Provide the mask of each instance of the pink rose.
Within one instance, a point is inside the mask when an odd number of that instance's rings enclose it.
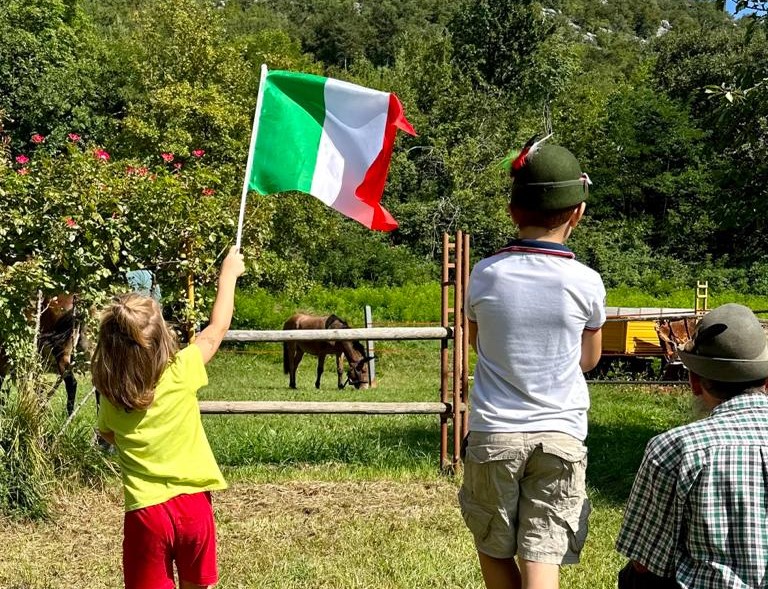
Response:
[[[69,133],[68,136],[69,140],[73,142],[79,142],[81,138],[82,137],[78,134],[74,133]]]
[[[164,161],[168,163],[172,162],[174,159],[174,154],[169,152],[164,152],[160,154],[162,155],[161,156]]]
[[[44,142],[46,138],[42,135],[37,133],[33,135],[32,134],[31,141],[36,144],[40,144]]]
[[[76,228],[77,224],[75,220],[68,216],[65,220],[65,224],[70,228]]]
[[[175,170],[179,170],[182,168],[183,164],[180,162],[175,162],[173,166]]]
[[[103,161],[107,161],[111,158],[110,157],[109,153],[102,149],[95,149],[93,153],[95,158]]]
[[[215,194],[215,190],[211,188],[203,188],[202,190],[202,194],[205,196],[211,196]]]
[[[16,156],[15,161],[19,164],[23,165],[29,162],[29,158],[23,154],[21,155]]]
[[[201,149],[196,149],[191,152],[194,157],[197,158],[201,158],[205,153],[205,151]]]
[[[137,175],[141,176],[145,176],[148,172],[148,168],[146,167],[140,167],[135,170],[135,171]]]
[[[21,175],[26,175],[29,173],[29,169],[25,167],[23,168],[19,168],[21,169],[17,170],[17,173]]]

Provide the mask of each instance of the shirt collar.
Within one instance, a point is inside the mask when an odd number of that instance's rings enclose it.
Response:
[[[753,408],[768,408],[768,395],[755,393],[744,394],[738,395],[716,406],[712,411],[712,415]]]
[[[528,253],[550,255],[574,259],[575,255],[566,245],[559,243],[530,239],[514,239],[496,253]]]

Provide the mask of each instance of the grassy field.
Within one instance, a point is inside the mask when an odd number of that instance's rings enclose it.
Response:
[[[439,428],[437,416],[205,416],[204,421],[211,444],[232,487],[214,496],[220,543],[221,588],[481,588],[482,583],[471,538],[460,517],[456,497],[460,477],[445,477],[438,473]],[[590,436],[589,492],[594,505],[590,533],[581,564],[563,569],[563,588],[612,588],[622,560],[612,549],[633,476],[648,437],[687,419],[687,398],[684,390],[593,385]],[[53,520],[34,524],[0,519],[0,589],[114,588],[120,585],[121,500],[117,478],[102,489],[71,489],[58,495]],[[315,358],[306,357],[299,369],[298,391],[289,391],[282,369],[279,344],[266,344],[221,352],[210,365],[210,385],[200,393],[203,399],[438,401],[439,359],[437,342],[408,343],[382,342],[377,345],[378,388],[368,391],[336,390],[333,364],[329,360],[321,391],[313,389]],[[89,404],[80,419],[93,420],[93,411]]]

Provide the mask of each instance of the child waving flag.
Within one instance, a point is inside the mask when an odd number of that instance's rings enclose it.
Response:
[[[398,226],[394,218],[380,205],[397,129],[416,135],[404,115],[402,106],[396,95],[321,76],[277,70],[268,72],[263,65],[262,75],[246,174],[247,187],[262,194],[296,190],[313,195],[329,206],[371,229],[389,231]]]

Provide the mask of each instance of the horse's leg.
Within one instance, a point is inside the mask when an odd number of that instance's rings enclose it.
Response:
[[[344,368],[344,359],[341,352],[336,352],[336,362],[338,381],[338,388],[343,389],[345,385],[343,380]]]
[[[323,374],[326,355],[324,354],[319,354],[318,357],[317,372],[317,376],[315,384],[315,389],[320,389],[320,383],[322,374]]]
[[[302,359],[304,354],[304,350],[298,345],[294,344],[295,348],[294,347],[293,361],[291,373],[291,381],[290,388],[297,389],[296,380],[296,375],[298,367]]]
[[[71,369],[64,375],[63,380],[64,380],[67,397],[66,407],[68,416],[73,413],[76,398],[77,382],[72,370]]]
[[[73,372],[72,361],[79,336],[79,329],[75,326],[69,339],[63,347],[55,346],[54,351],[59,374],[64,381],[67,397],[66,407],[67,409],[67,415],[71,415],[74,410],[74,407],[76,398],[77,382]]]
[[[296,388],[295,385],[294,351],[293,346],[290,342],[283,342],[283,362],[284,374],[289,374],[289,388]]]

